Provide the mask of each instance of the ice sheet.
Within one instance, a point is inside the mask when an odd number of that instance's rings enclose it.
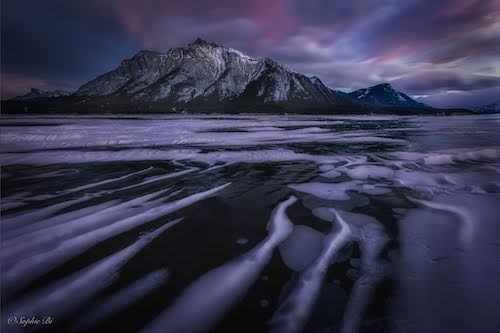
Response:
[[[327,183],[315,182],[289,185],[290,188],[297,191],[310,194],[322,199],[328,200],[345,201],[349,200],[350,198],[348,191],[353,191],[375,195],[385,194],[390,192],[390,190],[382,185],[365,184],[357,180],[352,181],[335,183]]]
[[[444,331],[456,331],[456,327],[477,331],[466,319],[494,328],[495,310],[485,303],[498,304],[497,288],[498,226],[495,219],[500,187],[500,137],[498,117],[379,117],[186,115],[182,117],[143,115],[133,117],[1,117],[0,122],[0,157],[4,195],[2,202],[2,300],[9,308],[29,296],[46,297],[39,286],[59,286],[76,294],[74,308],[57,310],[72,323],[79,318],[79,305],[101,304],[103,316],[86,314],[107,325],[123,308],[135,324],[144,324],[141,312],[130,314],[128,305],[144,296],[133,283],[104,299],[94,292],[99,288],[87,282],[68,290],[60,277],[79,279],[85,270],[73,271],[74,262],[91,266],[130,245],[130,229],[155,227],[160,218],[185,207],[185,216],[201,221],[224,240],[190,262],[184,261],[171,269],[176,278],[191,277],[177,301],[169,290],[163,304],[134,305],[141,311],[163,313],[170,327],[196,331],[212,328],[241,301],[267,315],[274,313],[270,329],[288,333],[321,322],[319,331],[339,330],[345,332],[369,330],[382,323],[428,332],[430,323]],[[292,192],[303,201],[288,211],[295,223],[304,223],[316,229],[278,222],[279,229],[270,227],[269,236],[248,252],[257,239],[253,214],[259,218]],[[246,253],[198,277],[189,274],[199,261],[228,247]],[[232,181],[230,194],[200,205],[204,215],[185,205],[204,199],[205,188]],[[173,247],[208,242],[198,231],[196,222],[176,237]],[[384,295],[385,289],[375,290],[388,271],[384,254],[397,266],[397,273],[390,276],[398,293]],[[352,266],[342,278],[329,271],[335,279],[323,285],[327,267],[337,260]],[[367,305],[380,300],[398,304],[382,315]],[[358,242],[361,258],[348,246],[341,250],[346,242]],[[51,185],[73,176],[71,188]],[[157,284],[145,277],[135,282],[154,289]],[[447,313],[469,314],[454,321],[446,320]],[[324,296],[334,285],[341,299]],[[391,250],[386,252],[387,235],[381,225],[390,230]],[[285,288],[281,283],[288,273],[296,275]],[[342,220],[349,226],[348,236],[342,238]],[[144,197],[159,189],[165,190],[156,197]],[[276,296],[282,289],[282,298],[276,309]],[[257,326],[267,325],[252,316]],[[90,299],[79,296],[88,289]],[[35,299],[33,303],[41,307],[44,301]],[[352,287],[336,279],[354,282]],[[221,323],[234,329],[232,321]],[[160,174],[163,167],[173,172]],[[241,326],[250,324],[242,317]],[[246,215],[240,221],[239,210]],[[258,280],[259,288],[250,288]]]
[[[193,194],[184,198],[154,207],[136,215],[124,218],[109,224],[64,240],[58,246],[51,250],[32,255],[16,262],[12,267],[2,271],[2,284],[10,294],[27,284],[65,262],[89,249],[100,242],[166,215],[214,195],[229,185],[231,183],[227,183],[203,192]],[[63,233],[67,232],[63,228]]]
[[[79,315],[79,321],[72,325],[71,332],[77,332],[86,331],[93,326],[125,309],[132,304],[136,303],[141,300],[144,296],[150,293],[164,283],[167,279],[169,275],[168,270],[164,269],[160,269],[150,273],[127,286],[91,307],[86,311]]]
[[[260,273],[270,260],[275,248],[289,236],[293,229],[293,225],[286,215],[286,209],[296,202],[296,198],[292,196],[278,205],[274,211],[268,224],[269,235],[254,248],[245,254],[229,262],[206,273],[186,288],[177,300],[151,323],[144,328],[141,332],[154,332],[169,333],[186,332],[193,333],[210,331],[217,323],[236,303],[242,299],[249,288],[258,278]]]
[[[339,228],[332,232],[326,237],[324,250],[317,259],[305,270],[301,274],[298,281],[289,295],[280,305],[270,321],[270,332],[279,333],[297,333],[302,331],[309,317],[313,307],[316,301],[327,270],[337,252],[349,241],[351,234],[349,226],[339,214],[334,209],[329,209],[335,216]]]
[[[147,235],[143,236],[137,241],[131,245],[101,260],[89,267],[75,273],[43,289],[25,297],[17,301],[6,309],[2,309],[3,315],[10,317],[15,316],[19,318],[28,314],[50,313],[50,315],[61,320],[67,315],[76,310],[86,301],[111,284],[116,278],[120,268],[124,265],[147,245],[166,230],[175,225],[180,220],[176,220],[166,224]],[[21,332],[25,329],[19,325],[8,325],[6,321],[2,321],[2,329],[11,332],[19,331]]]

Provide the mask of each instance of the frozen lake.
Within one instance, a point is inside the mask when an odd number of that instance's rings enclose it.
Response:
[[[213,116],[140,116],[121,117],[47,116],[5,116],[0,120],[1,204],[1,244],[2,332],[19,330],[5,321],[12,316],[49,316],[55,319],[49,331],[198,332],[491,332],[500,330],[500,287],[500,115],[441,117]]]

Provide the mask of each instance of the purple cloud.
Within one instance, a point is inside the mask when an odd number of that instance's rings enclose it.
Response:
[[[439,1],[425,0],[409,0],[398,2],[395,6],[384,18],[375,24],[368,26],[360,37],[367,44],[363,51],[376,55],[388,57],[399,57],[416,53],[432,48],[439,47],[443,44],[467,38],[472,41],[471,37],[482,36],[495,26],[500,12],[500,4],[494,0],[443,0]],[[498,33],[498,26],[495,31]]]
[[[475,92],[499,86],[500,66],[497,59],[500,54],[500,27],[497,20],[500,15],[500,3],[495,0],[378,0],[370,1],[358,0],[342,1],[320,0],[263,0],[245,1],[223,0],[140,0],[78,0],[70,2],[59,0],[43,4],[34,0],[5,0],[2,4],[2,73],[24,78],[25,82],[50,82],[50,86],[76,86],[118,65],[121,60],[144,48],[162,50],[183,45],[199,36],[245,52],[254,57],[271,57],[298,71],[317,76],[333,88],[350,90],[389,81],[411,94],[438,94],[450,90]],[[3,84],[2,97],[23,93],[21,81],[16,79],[17,84]]]

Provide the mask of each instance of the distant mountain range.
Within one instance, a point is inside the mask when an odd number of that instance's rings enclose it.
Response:
[[[25,94],[26,95],[19,96],[12,98],[12,101],[19,101],[38,100],[42,100],[50,98],[55,98],[60,97],[69,96],[73,93],[66,91],[61,90],[49,91],[43,91],[35,88],[31,88],[29,93]]]
[[[184,47],[174,48],[164,53],[153,51],[141,51],[129,59],[125,60],[115,69],[85,84],[72,94],[60,91],[44,92],[34,89],[29,93],[3,103],[3,109],[8,111],[87,112],[91,113],[110,112],[178,112],[182,111],[203,112],[254,112],[341,113],[399,113],[403,114],[467,112],[467,110],[438,110],[417,102],[386,83],[353,92],[349,94],[331,89],[324,85],[319,78],[306,76],[290,69],[269,58],[253,59],[234,49],[225,47],[199,38]]]
[[[497,101],[492,103],[480,106],[474,109],[475,112],[482,114],[487,114],[500,113],[500,101]]]

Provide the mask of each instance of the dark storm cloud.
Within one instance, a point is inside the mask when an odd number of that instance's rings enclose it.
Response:
[[[52,1],[4,0],[2,7],[2,83],[13,83],[1,91],[3,96],[12,93],[26,82],[32,84],[37,82],[46,87],[76,87],[96,75],[114,67],[123,59],[144,48],[162,50],[183,45],[199,36],[240,50],[256,57],[272,57],[298,71],[317,76],[334,88],[350,90],[385,81],[398,82],[411,93],[432,92],[436,93],[448,90],[476,90],[497,85],[500,68],[498,61],[500,38],[500,4],[494,0],[375,0],[371,1],[357,0],[343,1],[321,0],[263,0],[245,1],[223,0],[96,0]],[[483,75],[480,68],[489,68],[487,77]]]
[[[430,48],[439,47],[442,43],[460,40],[468,37],[471,42],[474,37],[481,37],[488,32],[488,28],[496,23],[500,14],[500,6],[497,0],[442,0],[438,1],[430,0],[410,0],[399,2],[383,19],[367,27],[360,38],[366,43],[365,51],[373,54],[397,57],[402,56]]]
[[[32,1],[22,0],[10,1],[2,1],[2,75],[2,82],[4,87],[24,79],[27,84],[36,81],[43,81],[46,87],[74,87],[83,81],[90,79],[103,71],[108,70],[118,62],[117,55],[124,56],[131,55],[136,48],[112,21],[86,11],[85,7],[78,2],[57,0],[53,1]]]

